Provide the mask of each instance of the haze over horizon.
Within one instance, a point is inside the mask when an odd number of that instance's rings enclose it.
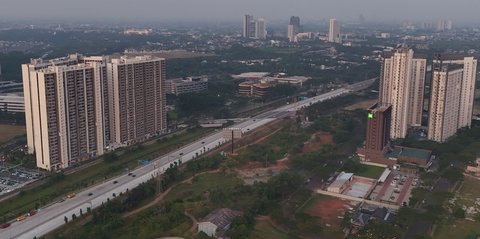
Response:
[[[228,0],[138,0],[134,1],[120,0],[106,0],[98,1],[90,0],[76,1],[54,0],[2,0],[0,11],[0,20],[69,20],[96,21],[103,20],[129,22],[173,20],[228,21],[240,21],[242,14],[252,14],[259,17],[263,17],[270,21],[284,21],[292,15],[300,16],[304,21],[314,21],[329,18],[336,18],[342,20],[357,20],[360,14],[364,15],[367,21],[385,21],[389,22],[409,20],[414,21],[435,21],[441,19],[450,19],[457,23],[473,23],[480,22],[480,15],[476,13],[480,6],[480,0],[458,0],[454,1],[436,0],[404,0],[400,1],[386,0],[293,0],[289,1],[281,0],[244,0],[240,1]]]

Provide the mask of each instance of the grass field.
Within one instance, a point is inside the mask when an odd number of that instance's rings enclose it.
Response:
[[[8,125],[0,124],[0,146],[3,142],[4,143],[17,136],[20,136],[25,134],[26,132],[25,126],[12,125]]]
[[[468,220],[461,219],[457,219],[450,223],[446,223],[439,228],[436,232],[434,238],[443,239],[449,239],[453,238],[464,239],[477,238],[474,236],[480,236],[480,221],[473,222]],[[465,177],[462,187],[455,197],[458,199],[457,204],[458,205],[474,206],[475,199],[480,197],[480,180],[468,177]]]
[[[474,206],[474,205],[476,198],[480,198],[480,180],[468,177],[465,177],[465,179],[461,188],[457,196],[458,200],[458,203],[468,206]]]
[[[434,238],[437,239],[474,239],[478,236],[480,236],[480,222],[475,222],[464,220],[459,219],[454,222],[447,225],[444,225],[436,231]]]
[[[34,208],[36,203],[43,205],[59,199],[69,193],[102,181],[106,177],[111,177],[125,171],[125,168],[133,168],[137,166],[138,160],[151,158],[156,155],[164,154],[176,148],[180,145],[190,142],[205,134],[205,130],[198,130],[198,131],[182,134],[160,142],[145,146],[141,149],[135,151],[127,152],[121,155],[117,161],[109,163],[103,161],[84,169],[66,176],[58,182],[46,184],[22,193],[21,196],[17,196],[0,203],[0,215],[5,215],[9,218],[13,218]]]
[[[209,212],[217,207],[228,207],[234,209],[239,209],[244,208],[244,205],[250,203],[252,200],[250,195],[246,195],[243,197],[236,198],[235,201],[228,200],[224,200],[216,205],[213,204],[210,199],[210,191],[218,189],[228,190],[236,187],[242,185],[242,181],[234,175],[222,173],[210,173],[197,176],[192,183],[185,183],[175,186],[164,199],[166,201],[184,200],[184,207],[189,209],[196,218],[201,218],[208,214]]]
[[[271,224],[268,220],[257,220],[256,223],[254,230],[251,236],[252,239],[292,239],[288,235],[283,232],[278,230],[274,227]]]
[[[361,170],[360,170],[357,172],[355,172],[355,175],[374,179],[378,179],[381,175],[385,169],[386,168],[375,166],[367,165],[363,165]]]

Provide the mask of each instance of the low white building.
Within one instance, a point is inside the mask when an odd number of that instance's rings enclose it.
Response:
[[[327,189],[328,192],[338,193],[342,193],[350,184],[353,178],[354,173],[349,173],[341,172],[337,177],[335,180]]]
[[[211,237],[220,237],[224,235],[226,231],[230,228],[230,225],[235,217],[241,216],[241,212],[236,211],[226,208],[220,208],[216,209],[206,216],[205,218],[198,222],[198,232],[203,232],[207,235]]]

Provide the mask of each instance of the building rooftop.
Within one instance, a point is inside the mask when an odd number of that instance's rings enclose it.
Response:
[[[403,147],[398,147],[398,146],[391,150],[386,152],[385,155],[388,158],[394,158],[407,157],[421,159],[426,161],[430,160],[431,155],[431,151],[427,150],[413,148]]]
[[[337,177],[334,182],[329,186],[332,187],[340,187],[342,186],[353,177],[354,174],[353,173],[349,173],[341,172]]]
[[[261,78],[266,76],[270,74],[269,72],[245,72],[247,73],[242,73],[238,75],[232,75],[232,77],[236,79],[249,78]]]
[[[384,112],[392,106],[389,104],[379,104],[378,102],[376,103],[367,109],[370,111],[373,112]]]

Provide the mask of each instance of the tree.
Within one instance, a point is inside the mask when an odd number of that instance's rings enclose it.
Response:
[[[103,160],[108,163],[110,163],[114,162],[118,160],[118,155],[116,153],[112,152],[111,152],[109,153],[108,153],[103,156]]]
[[[456,208],[453,213],[453,214],[456,218],[460,218],[461,219],[465,218],[465,210],[464,210],[461,208]]]

